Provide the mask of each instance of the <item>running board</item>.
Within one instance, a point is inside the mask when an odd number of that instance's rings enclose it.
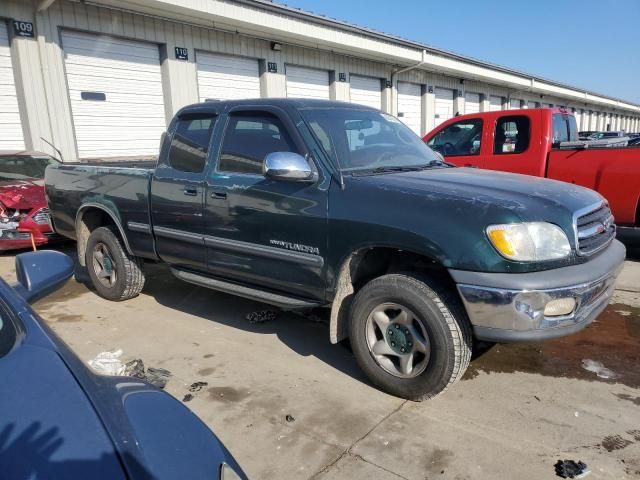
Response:
[[[322,305],[318,302],[314,302],[257,289],[226,281],[175,268],[171,268],[171,272],[179,279],[194,284],[222,292],[273,305],[286,310],[313,308]]]

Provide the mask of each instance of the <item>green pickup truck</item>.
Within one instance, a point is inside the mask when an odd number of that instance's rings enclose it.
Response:
[[[56,232],[77,240],[80,262],[87,267],[97,293],[110,300],[125,300],[138,295],[144,286],[144,262],[165,262],[178,279],[289,309],[330,308],[330,341],[350,340],[356,359],[373,383],[390,393],[416,401],[435,396],[461,377],[469,363],[474,339],[496,342],[542,340],[570,334],[586,327],[606,307],[625,256],[625,249],[615,238],[615,226],[607,202],[595,191],[560,182],[526,176],[455,167],[446,163],[396,118],[363,106],[320,100],[262,99],[202,103],[179,110],[162,139],[158,164],[130,166],[75,164],[50,166],[45,173],[46,192]]]

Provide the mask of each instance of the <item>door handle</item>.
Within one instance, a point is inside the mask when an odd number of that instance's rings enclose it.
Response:
[[[210,196],[211,196],[212,199],[225,199],[227,198],[227,194],[223,192],[218,192],[212,191]]]
[[[183,191],[184,195],[191,196],[197,196],[198,192],[199,191],[195,188],[193,188],[185,187]]]

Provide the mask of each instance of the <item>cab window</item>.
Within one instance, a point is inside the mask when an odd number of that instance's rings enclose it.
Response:
[[[215,122],[215,117],[210,114],[192,114],[179,118],[171,142],[171,146],[169,152],[169,163],[173,169],[183,172],[194,173],[201,173],[204,169],[208,153],[209,145]]]
[[[442,129],[434,136],[427,143],[430,147],[445,156],[459,156],[478,155],[480,152],[482,132],[482,119],[471,119],[454,123]]]
[[[552,118],[553,136],[552,142],[553,146],[558,146],[561,142],[576,141],[579,139],[575,117],[571,115],[554,114]]]
[[[498,155],[505,154],[517,154],[522,153],[528,149],[530,141],[530,121],[528,117],[518,115],[516,116],[504,116],[499,118],[496,123],[496,127],[494,139],[494,154]]]

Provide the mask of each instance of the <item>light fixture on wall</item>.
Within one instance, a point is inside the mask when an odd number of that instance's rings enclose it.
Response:
[[[271,42],[271,49],[274,51],[281,51],[282,47],[282,44],[277,42]]]

